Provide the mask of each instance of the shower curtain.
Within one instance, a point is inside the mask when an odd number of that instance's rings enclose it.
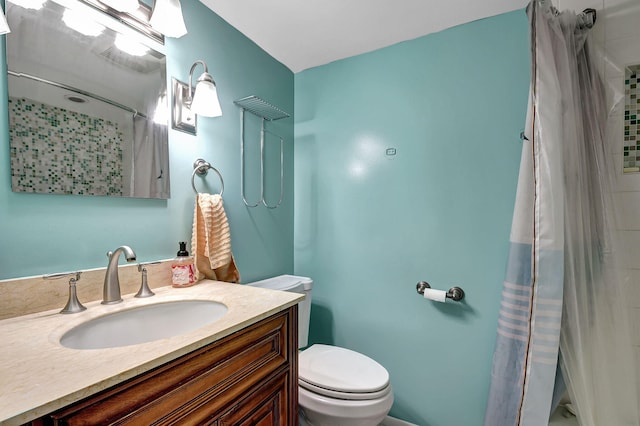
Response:
[[[148,107],[145,112],[146,116],[134,115],[133,120],[134,132],[133,155],[133,169],[131,187],[133,197],[170,199],[169,153],[168,148],[167,98],[166,73],[164,69],[160,69],[158,78],[162,83],[157,93],[151,93],[152,98],[144,100]],[[165,112],[161,119],[155,116],[161,112]]]
[[[554,396],[563,393],[565,384],[582,426],[639,425],[635,379],[635,368],[626,309],[614,263],[615,241],[612,227],[610,177],[606,145],[607,111],[604,86],[590,49],[587,35],[593,23],[593,15],[558,12],[548,0],[533,0],[527,9],[530,25],[532,74],[529,104],[510,242],[510,250],[502,295],[485,426],[546,426],[555,403]]]
[[[155,123],[153,119],[137,116],[133,118],[134,128],[133,160],[134,164],[132,188],[132,196],[148,198],[170,198],[169,176],[168,132],[167,125]]]

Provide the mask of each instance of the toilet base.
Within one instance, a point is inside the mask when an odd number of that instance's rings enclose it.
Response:
[[[382,422],[386,417],[384,414],[379,421],[375,420],[367,419],[352,419],[354,418],[337,419],[333,418],[328,420],[328,422],[324,422],[322,421],[313,423],[302,413],[303,409],[300,409],[301,413],[299,415],[299,426],[384,426]]]
[[[385,418],[390,410],[393,403],[393,393],[390,386],[389,391],[384,397],[372,400],[341,400],[327,397],[313,393],[299,386],[299,409],[301,416],[306,418],[306,424],[312,426],[378,426]]]

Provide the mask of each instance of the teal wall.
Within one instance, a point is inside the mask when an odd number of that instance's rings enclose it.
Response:
[[[315,279],[310,340],[337,344],[369,355],[388,368],[397,398],[390,414],[423,426],[475,426],[483,421],[520,156],[519,135],[525,120],[529,74],[527,23],[524,11],[515,11],[295,74],[295,272]],[[459,284],[468,294],[463,303],[440,304],[425,300],[416,294],[415,283],[424,279],[440,290]],[[386,157],[385,150],[391,147],[397,150],[395,157]]]
[[[198,58],[206,61],[219,87],[224,117],[200,119],[197,137],[169,130],[172,199],[159,200],[19,194],[11,192],[6,107],[0,118],[0,279],[106,266],[105,252],[125,243],[133,247],[142,261],[174,257],[178,241],[190,239],[194,196],[190,183],[193,159],[203,157],[219,168],[225,179],[225,207],[230,221],[235,255],[244,281],[293,271],[315,279],[311,341],[339,344],[372,356],[390,370],[396,398],[391,414],[422,426],[481,425],[484,412],[520,153],[518,136],[523,127],[529,74],[526,16],[523,10],[479,21],[366,54],[293,74],[196,0],[183,0],[188,36],[167,40],[167,74],[186,81],[191,63]],[[285,137],[285,199],[277,210],[246,209],[240,198],[239,113],[232,101],[253,93],[293,113],[295,84],[295,173],[294,177],[294,119],[270,123],[269,128]],[[441,305],[424,300],[415,293],[415,282],[425,279],[441,290],[458,284],[468,293],[464,303]],[[258,120],[249,120],[250,146],[257,144]],[[257,178],[256,156],[249,156],[250,184]],[[0,102],[6,106],[6,78],[0,78]],[[269,177],[277,170],[277,155],[269,154]],[[386,157],[386,148],[396,148],[396,156]],[[255,185],[248,193],[250,200],[256,199]],[[205,178],[216,186],[214,175]],[[278,191],[269,191],[272,200]]]
[[[199,58],[205,61],[218,86],[224,115],[220,118],[200,118],[197,137],[173,130],[169,131],[171,182],[171,197],[169,201],[12,193],[10,187],[10,169],[6,107],[2,107],[0,121],[0,279],[106,266],[106,252],[124,244],[130,245],[142,261],[174,257],[180,240],[190,240],[194,198],[190,182],[193,161],[201,156],[219,169],[225,180],[225,207],[231,227],[233,250],[244,282],[293,270],[293,118],[273,122],[268,128],[282,135],[286,141],[285,166],[286,189],[283,206],[270,212],[263,207],[248,210],[240,199],[239,111],[232,101],[250,95],[256,95],[291,113],[293,113],[294,74],[196,0],[182,0],[188,34],[180,39],[167,39],[167,75],[186,82],[191,64]],[[248,195],[255,199],[258,170],[255,156],[249,155]],[[247,127],[249,147],[257,152],[258,119],[250,116]],[[269,177],[278,172],[279,156],[270,151],[268,167]],[[0,104],[7,105],[6,77],[3,71],[0,81]],[[209,183],[214,191],[219,186],[216,175],[210,172],[205,182],[197,181],[200,189],[204,183]],[[277,199],[279,189],[276,182],[270,199]],[[6,68],[3,37],[1,67]]]

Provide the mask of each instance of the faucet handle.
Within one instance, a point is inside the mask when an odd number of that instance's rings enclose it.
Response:
[[[80,280],[81,271],[77,271],[73,272],[66,272],[50,274],[43,275],[43,279],[48,280],[53,280],[75,275],[75,280],[76,282]]]
[[[47,280],[51,280],[76,275],[69,279],[69,293],[68,300],[64,308],[59,313],[66,314],[82,312],[88,308],[82,305],[78,299],[76,289],[76,284],[80,279],[81,271],[77,271],[73,272],[60,273],[44,275],[43,279]]]
[[[141,272],[141,286],[138,292],[134,297],[139,298],[151,297],[156,294],[150,289],[148,285],[147,274],[147,270],[145,265],[154,264],[158,264],[161,262],[157,261],[156,262],[140,263],[138,265],[138,271]]]
[[[139,262],[137,268],[139,272],[142,272],[144,270],[146,270],[145,266],[147,265],[151,265],[163,263],[160,261],[153,261],[151,262]]]

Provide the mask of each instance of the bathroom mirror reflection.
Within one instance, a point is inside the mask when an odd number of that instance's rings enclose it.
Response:
[[[167,118],[166,62],[161,37],[155,39],[135,30],[88,3],[74,0],[6,0],[6,13],[11,32],[5,37],[8,74],[9,125],[12,191],[19,192],[153,198],[170,198]]]

